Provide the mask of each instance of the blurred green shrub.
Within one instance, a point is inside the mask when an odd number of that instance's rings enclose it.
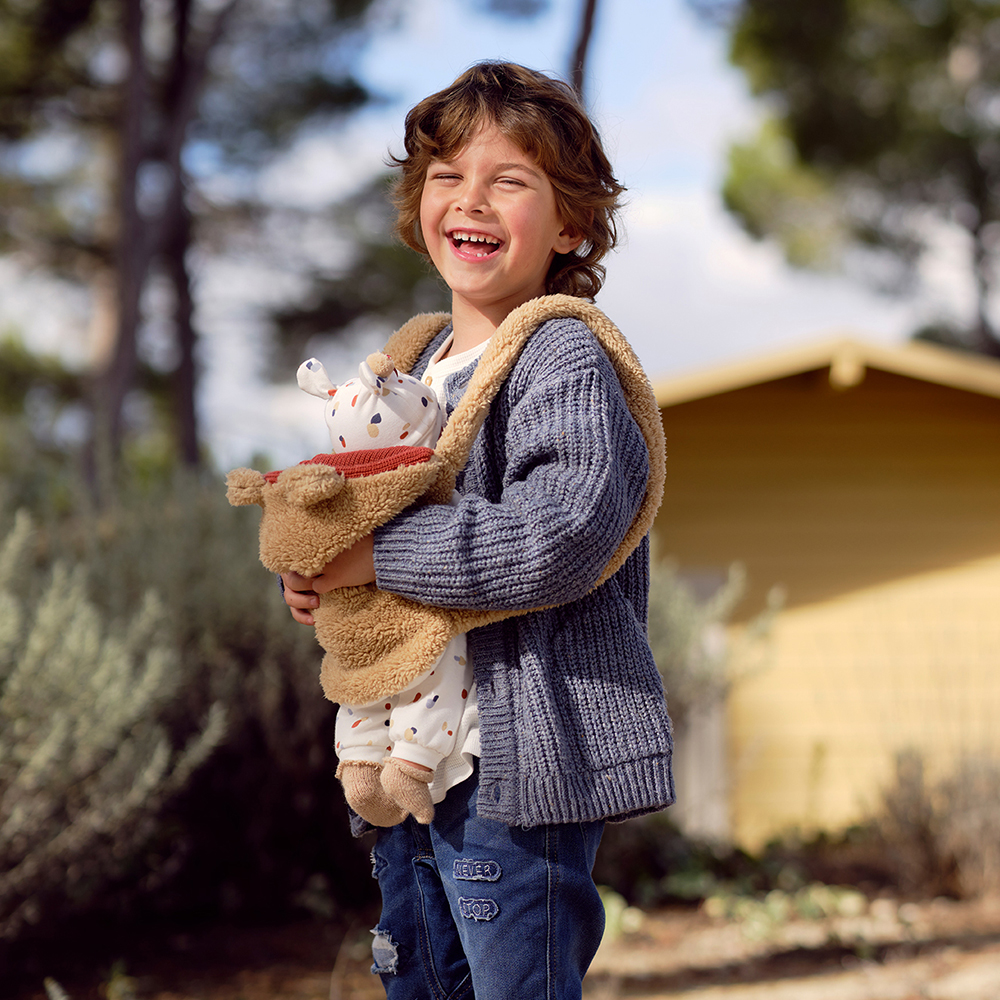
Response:
[[[151,837],[151,825],[164,802],[178,791],[224,736],[223,707],[216,701],[184,745],[175,745],[162,722],[162,712],[176,696],[181,680],[177,654],[166,642],[163,607],[152,592],[147,592],[131,621],[108,621],[87,597],[85,567],[56,561],[43,580],[29,572],[33,530],[28,515],[21,513],[0,548],[0,938],[14,939],[26,924],[39,924],[50,908],[58,914],[85,907]]]
[[[0,688],[5,704],[0,741],[0,829],[11,831],[10,845],[0,832],[0,871],[24,861],[23,871],[45,869],[45,883],[26,879],[0,898],[0,917],[20,906],[18,949],[66,932],[63,919],[81,913],[114,921],[153,918],[196,920],[330,913],[368,903],[374,895],[364,845],[351,839],[342,795],[335,779],[334,707],[323,698],[318,679],[321,653],[311,630],[293,623],[272,576],[259,565],[256,512],[228,506],[222,474],[182,474],[147,465],[122,477],[102,508],[93,505],[70,460],[62,461],[38,489],[29,436],[21,439],[27,462],[0,468],[0,538],[8,537],[0,599]],[[94,846],[67,832],[53,849],[14,830],[28,806],[52,826],[76,816],[94,826]],[[30,535],[7,501],[12,496],[30,500],[35,529]],[[63,773],[80,777],[65,794],[58,790]],[[105,755],[82,763],[89,740]],[[62,875],[48,861],[58,847]],[[19,758],[7,746],[16,728]]]
[[[704,909],[710,917],[738,922],[744,935],[752,940],[771,940],[782,926],[793,920],[827,920],[833,918],[857,918],[868,911],[868,900],[865,895],[852,887],[813,882],[792,892],[776,888],[763,895],[744,895],[727,892],[724,888],[706,899]]]
[[[175,828],[165,832],[156,867],[177,869],[168,892],[158,891],[157,906],[236,915],[276,914],[303,907],[316,914],[373,896],[366,849],[350,838],[346,809],[335,771],[334,731],[335,707],[324,698],[318,681],[322,653],[312,630],[293,622],[273,576],[263,569],[258,559],[258,509],[232,508],[226,500],[223,475],[173,475],[165,481],[135,482],[122,486],[113,505],[77,526],[64,525],[64,538],[83,552],[110,611],[131,607],[134,595],[155,582],[173,626],[173,642],[183,662],[193,668],[175,706],[174,723],[179,729],[215,700],[226,707],[229,737],[169,812]],[[317,885],[328,885],[329,899],[320,899]]]
[[[733,563],[713,593],[701,598],[674,560],[655,558],[651,560],[648,634],[655,661],[664,681],[672,718],[676,724],[682,724],[691,710],[697,706],[724,700],[733,683],[762,667],[766,660],[766,639],[774,618],[784,602],[783,590],[775,586],[769,593],[766,607],[747,624],[737,643],[726,631],[735,609],[746,594],[746,571],[740,563]]]
[[[594,881],[618,893],[631,904],[646,910],[670,904],[696,904],[716,893],[724,886],[735,892],[755,892],[769,889],[774,873],[759,860],[738,849],[719,844],[708,844],[687,836],[679,830],[668,811],[606,826],[594,868]]]

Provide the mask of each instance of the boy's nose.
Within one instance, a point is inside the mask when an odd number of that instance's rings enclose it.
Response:
[[[489,203],[484,191],[478,186],[469,186],[460,193],[455,206],[465,214],[484,214],[488,209]]]

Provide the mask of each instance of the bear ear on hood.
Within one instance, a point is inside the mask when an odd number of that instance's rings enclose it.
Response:
[[[278,477],[273,487],[288,503],[305,508],[320,503],[337,495],[344,486],[345,480],[341,474],[329,466],[321,464],[302,464],[285,469]]]
[[[227,499],[232,506],[236,506],[256,504],[263,506],[263,492],[266,482],[262,473],[245,467],[233,470],[227,474],[226,480],[227,488]]]

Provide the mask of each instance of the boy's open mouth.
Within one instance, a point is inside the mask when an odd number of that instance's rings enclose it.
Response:
[[[485,258],[491,256],[499,250],[502,244],[501,240],[485,234],[460,231],[455,231],[449,234],[454,248],[461,252],[463,256],[479,258]]]

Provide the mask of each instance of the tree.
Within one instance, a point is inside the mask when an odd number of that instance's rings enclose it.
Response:
[[[731,19],[731,60],[745,72],[752,91],[766,101],[772,113],[755,140],[732,147],[724,190],[725,203],[752,235],[777,237],[792,264],[811,267],[851,265],[852,251],[861,248],[864,271],[886,289],[901,291],[912,286],[919,260],[941,224],[960,228],[969,240],[969,268],[976,287],[976,319],[958,337],[973,348],[1000,356],[1000,341],[989,311],[1000,241],[1000,4],[995,0],[823,0],[804,5],[796,0],[691,0],[717,16],[724,6]]]
[[[164,610],[151,592],[129,624],[107,622],[86,594],[86,568],[54,564],[46,592],[36,596],[61,609],[62,625],[58,628],[30,613],[24,566],[32,566],[32,524],[23,511],[0,546],[0,730],[0,945],[17,937],[26,924],[38,923],[47,911],[81,910],[110,881],[122,874],[153,834],[153,821],[168,799],[177,794],[225,736],[225,712],[218,701],[185,746],[175,746],[161,716],[177,698],[182,676],[177,654],[164,640]]]
[[[389,194],[392,178],[379,175],[346,202],[334,206],[328,215],[330,227],[344,234],[352,243],[348,263],[333,272],[315,271],[311,276],[309,290],[302,298],[273,312],[271,316],[277,335],[278,363],[273,367],[278,379],[284,381],[306,355],[308,343],[317,336],[339,335],[363,318],[383,323],[390,332],[416,312],[446,311],[450,306],[446,287],[423,259],[391,237],[393,211]]]
[[[182,0],[151,6],[138,0],[0,0],[0,215],[12,246],[42,265],[84,283],[113,283],[113,339],[95,380],[94,406],[98,437],[115,457],[123,444],[125,399],[139,380],[143,298],[153,277],[160,274],[172,290],[175,364],[172,390],[179,455],[191,465],[198,462],[195,386],[194,293],[188,260],[206,215],[207,198],[202,197],[186,163],[196,142],[204,159],[210,149],[220,169],[254,160],[258,170],[275,149],[286,146],[299,128],[358,107],[368,96],[349,71],[359,47],[347,43],[360,30],[371,0],[299,0],[284,6],[253,0],[230,0],[223,4]],[[60,145],[68,150],[62,170],[44,161],[45,152]]]
[[[578,28],[578,32],[570,62],[570,82],[582,100],[585,95],[585,88],[588,56],[592,40],[596,17],[597,0],[583,0]]]

